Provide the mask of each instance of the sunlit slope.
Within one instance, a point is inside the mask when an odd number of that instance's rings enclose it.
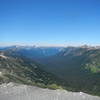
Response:
[[[2,51],[1,53],[0,51],[0,83],[6,83],[13,82],[25,84],[32,85],[36,85],[42,87],[57,88],[58,88],[60,87],[55,84],[57,84],[61,83],[60,82],[55,76],[45,71],[40,68],[41,65],[30,59],[28,59],[20,55],[12,56],[12,55],[10,56],[6,51],[6,53]]]

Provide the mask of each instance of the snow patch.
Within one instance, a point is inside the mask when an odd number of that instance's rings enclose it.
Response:
[[[2,72],[0,72],[0,76],[2,76]]]
[[[8,57],[2,54],[0,54],[0,57],[5,59],[9,58]]]

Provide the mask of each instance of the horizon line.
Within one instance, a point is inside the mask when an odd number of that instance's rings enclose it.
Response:
[[[14,43],[16,42],[12,43],[0,42],[0,47],[4,47],[15,46],[28,46],[41,47],[62,47],[75,46],[86,46],[84,45],[91,46],[100,46],[99,42],[98,44],[97,44],[93,43],[95,44],[91,43],[63,43],[59,44],[58,42],[58,44],[56,43],[52,44],[54,43],[25,43],[27,42],[19,43],[18,42]]]

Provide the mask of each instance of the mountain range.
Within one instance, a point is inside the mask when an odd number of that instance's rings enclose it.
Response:
[[[25,83],[30,84],[28,83],[34,84],[35,83],[42,84],[45,88],[45,85],[48,85],[49,88],[53,83],[53,87],[55,87],[56,88],[61,86],[62,87],[65,89],[73,91],[81,91],[95,95],[99,95],[100,97],[100,47],[94,47],[83,45],[85,46],[73,47],[74,46],[64,48],[62,47],[33,47],[16,47],[16,46],[5,48],[1,48],[0,53],[0,75],[1,80],[0,82],[6,82],[11,81]],[[4,78],[1,77],[3,75]]]
[[[20,52],[19,54],[11,51],[11,49],[8,50],[0,51],[0,81],[1,85],[3,83],[7,83],[12,82],[24,84],[33,85],[39,86],[44,88],[48,87],[49,88],[55,89],[56,88],[60,88],[60,82],[57,77],[54,77],[56,76],[52,74],[48,72],[47,72],[42,69],[43,66],[35,61],[24,56],[20,55]],[[42,67],[40,67],[41,65]]]

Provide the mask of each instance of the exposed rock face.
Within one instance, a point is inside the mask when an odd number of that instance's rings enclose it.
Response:
[[[8,83],[10,84],[4,84],[0,85],[0,100],[100,100],[100,97],[94,96],[89,95],[81,92],[75,93],[77,92],[70,92],[63,90],[54,90],[44,89],[36,87],[29,86],[25,85],[20,85],[12,83]]]
[[[0,57],[5,59],[9,58],[8,57],[2,54],[0,54]]]

